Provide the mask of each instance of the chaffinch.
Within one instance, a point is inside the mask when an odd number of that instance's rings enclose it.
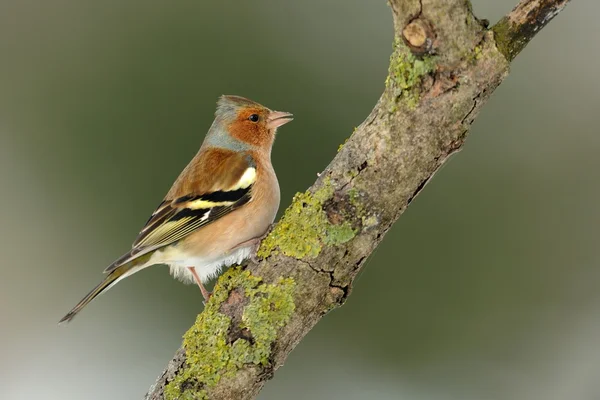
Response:
[[[271,163],[271,151],[277,128],[292,120],[292,113],[273,111],[251,100],[236,96],[222,96],[218,101],[214,120],[199,151],[178,177],[162,202],[150,217],[134,242],[131,250],[115,261],[104,271],[108,276],[77,304],[60,322],[70,321],[80,310],[100,294],[108,290],[121,280],[149,266],[156,264],[167,264],[172,275],[185,283],[196,282],[206,300],[211,295],[202,284],[218,274],[222,267],[238,263],[254,255],[261,238],[267,232],[275,217],[280,203],[280,192],[277,178]]]

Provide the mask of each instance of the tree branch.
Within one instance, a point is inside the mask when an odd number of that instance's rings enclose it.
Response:
[[[495,34],[498,49],[502,52],[509,61],[513,60],[525,47],[542,28],[564,9],[570,0],[522,0],[508,15],[503,18],[492,28]]]
[[[147,400],[170,399],[253,399],[297,344],[324,315],[343,304],[350,293],[353,281],[365,261],[393,224],[447,159],[462,147],[473,121],[494,90],[507,75],[509,63],[535,34],[567,4],[568,0],[524,0],[491,30],[473,15],[469,1],[463,0],[390,0],[395,26],[395,41],[384,92],[370,115],[355,131],[312,187],[296,196],[282,218],[263,242],[259,251],[260,262],[229,270],[219,279],[212,297],[192,328],[185,335],[183,344],[146,396]]]

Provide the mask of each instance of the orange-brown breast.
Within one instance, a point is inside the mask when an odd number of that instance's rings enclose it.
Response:
[[[184,244],[185,250],[200,256],[212,255],[216,257],[224,254],[241,243],[262,236],[274,220],[279,206],[280,198],[280,191],[276,176],[267,155],[262,152],[251,151],[250,154],[256,162],[257,168],[257,179],[252,188],[252,200],[238,209],[191,234]]]

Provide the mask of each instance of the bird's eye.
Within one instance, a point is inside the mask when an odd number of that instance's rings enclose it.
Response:
[[[258,122],[259,118],[259,115],[257,114],[252,114],[247,118],[251,121],[254,122]]]

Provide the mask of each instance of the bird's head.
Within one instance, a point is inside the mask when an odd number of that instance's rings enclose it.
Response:
[[[286,112],[274,111],[254,101],[238,96],[224,95],[219,98],[215,115],[215,121],[209,133],[212,142],[221,142],[225,144],[231,143],[235,145],[248,146],[254,148],[270,150],[278,127],[282,126],[293,119],[292,114]]]

